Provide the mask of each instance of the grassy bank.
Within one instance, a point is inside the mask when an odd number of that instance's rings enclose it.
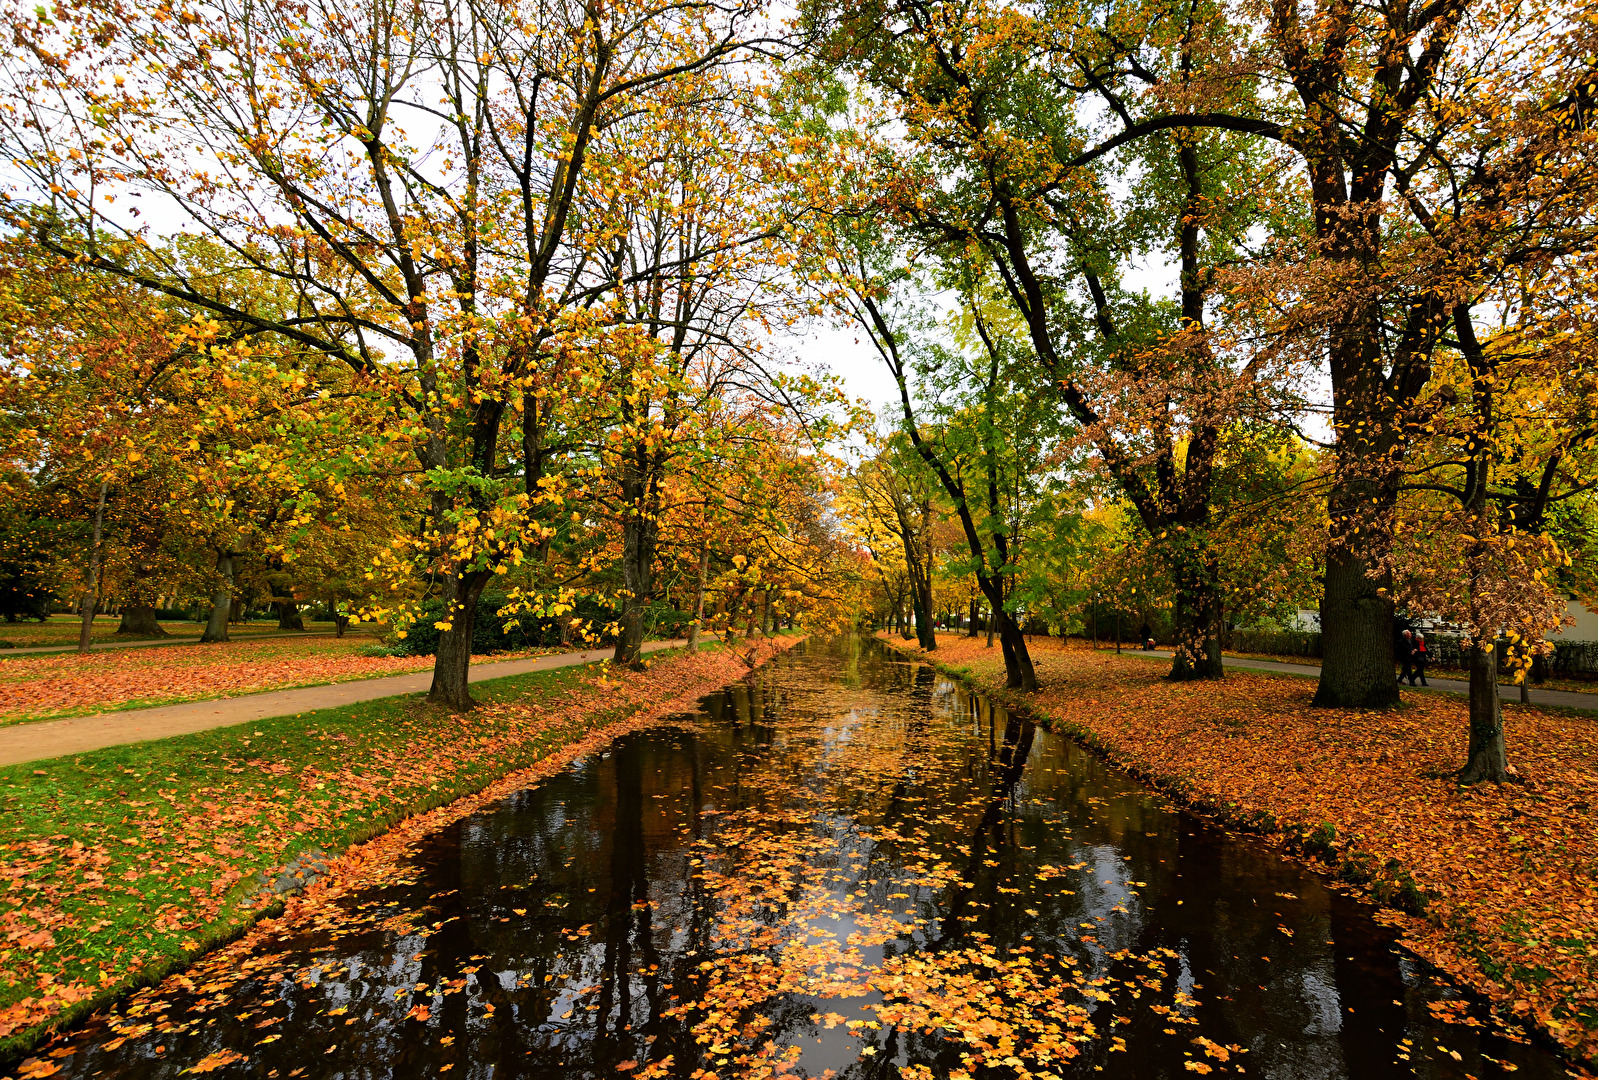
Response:
[[[402,819],[452,802],[561,754],[587,738],[634,719],[676,710],[748,670],[733,649],[712,648],[693,658],[675,652],[654,654],[647,671],[615,673],[600,665],[559,669],[476,684],[472,691],[483,706],[461,717],[430,708],[417,696],[392,698],[0,769],[0,1061],[15,1057],[57,1026],[173,969],[234,935],[323,868],[331,855],[384,832]],[[759,646],[757,660],[798,640],[788,638]]]
[[[1598,1048],[1598,719],[1506,704],[1505,721],[1518,783],[1461,788],[1451,777],[1464,761],[1469,717],[1463,698],[1418,694],[1401,708],[1374,712],[1312,708],[1313,681],[1232,670],[1223,682],[1169,683],[1163,665],[1038,639],[1029,643],[1041,686],[1034,696],[1005,692],[1002,656],[979,640],[950,634],[928,659],[996,697],[1027,709],[1185,802],[1234,826],[1278,834],[1294,851],[1406,912],[1389,911],[1413,951],[1488,996],[1506,1016],[1540,1030],[1577,1057],[1593,1063]],[[908,644],[886,638],[895,648],[925,656]]]

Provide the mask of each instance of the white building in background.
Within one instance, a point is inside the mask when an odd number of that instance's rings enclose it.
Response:
[[[1578,641],[1598,641],[1598,612],[1594,612],[1575,599],[1567,599],[1567,612],[1575,624],[1563,627],[1558,631],[1544,635],[1551,640]],[[1288,629],[1300,632],[1318,632],[1320,628],[1320,617],[1317,609],[1298,608]],[[1420,623],[1426,625],[1429,621],[1421,618]]]

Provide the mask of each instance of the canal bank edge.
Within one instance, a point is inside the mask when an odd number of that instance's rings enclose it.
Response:
[[[774,656],[806,640],[802,633],[731,644],[707,643],[696,657],[677,650],[649,658],[649,671],[622,671],[600,680],[570,729],[530,740],[529,751],[507,771],[458,773],[441,777],[418,797],[348,827],[336,843],[283,848],[276,863],[235,883],[218,906],[219,916],[193,931],[182,947],[143,963],[101,985],[40,1000],[25,998],[0,1005],[0,1025],[11,1029],[0,1041],[0,1069],[30,1065],[21,1059],[63,1029],[145,987],[153,986],[222,950],[246,947],[276,919],[294,916],[296,908],[335,896],[355,884],[347,879],[378,862],[399,857],[412,842],[552,774],[620,736],[695,709],[700,698],[739,679]],[[242,726],[266,728],[281,720],[296,720],[312,732],[344,712],[426,708],[411,695]],[[479,698],[499,683],[521,685],[549,681],[557,692],[573,677],[593,675],[602,663],[536,673],[473,685]],[[227,735],[230,729],[217,730],[76,756],[73,764],[107,753],[125,754]],[[647,691],[647,685],[669,674],[679,683],[667,697]],[[32,771],[32,766],[55,764],[43,760],[0,770],[0,780]],[[530,696],[521,702],[531,711],[543,709],[541,698]]]
[[[1399,943],[1426,963],[1443,971],[1489,1002],[1499,1022],[1557,1050],[1583,1069],[1598,1068],[1592,1030],[1580,1042],[1564,1039],[1535,1013],[1514,1011],[1515,994],[1507,993],[1481,966],[1496,962],[1480,948],[1474,930],[1446,925],[1431,903],[1437,894],[1428,895],[1395,857],[1384,861],[1375,853],[1346,847],[1333,822],[1310,822],[1278,816],[1266,810],[1247,810],[1190,777],[1153,771],[1126,750],[1090,727],[1041,709],[1023,693],[983,682],[973,670],[947,664],[910,642],[896,641],[879,631],[877,639],[897,653],[927,665],[967,687],[1075,741],[1128,774],[1160,791],[1179,805],[1228,829],[1271,838],[1306,867],[1357,888],[1386,909],[1377,918],[1396,928],[1428,931],[1441,936],[1476,963],[1467,968],[1433,951],[1413,935],[1404,936]]]

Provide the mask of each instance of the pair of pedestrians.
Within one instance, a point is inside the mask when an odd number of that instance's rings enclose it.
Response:
[[[1403,684],[1407,678],[1410,686],[1416,686],[1418,677],[1420,686],[1428,686],[1425,671],[1429,656],[1424,636],[1405,628],[1396,644],[1397,658],[1401,665],[1397,678],[1398,684]]]

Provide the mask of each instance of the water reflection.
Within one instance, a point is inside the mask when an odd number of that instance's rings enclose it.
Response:
[[[1426,1006],[1451,992],[1400,955],[1367,909],[1261,845],[1207,827],[1071,743],[868,641],[810,645],[706,701],[698,724],[634,734],[556,777],[437,834],[418,855],[409,878],[351,899],[338,919],[276,939],[243,970],[144,995],[71,1036],[60,1076],[176,1076],[193,1069],[240,1076],[375,1077],[798,1076],[1053,1076],[1186,1077],[1209,1072],[1285,1078],[1496,1075],[1503,1061],[1538,1079],[1563,1074],[1556,1057],[1477,1029],[1441,1025]]]

